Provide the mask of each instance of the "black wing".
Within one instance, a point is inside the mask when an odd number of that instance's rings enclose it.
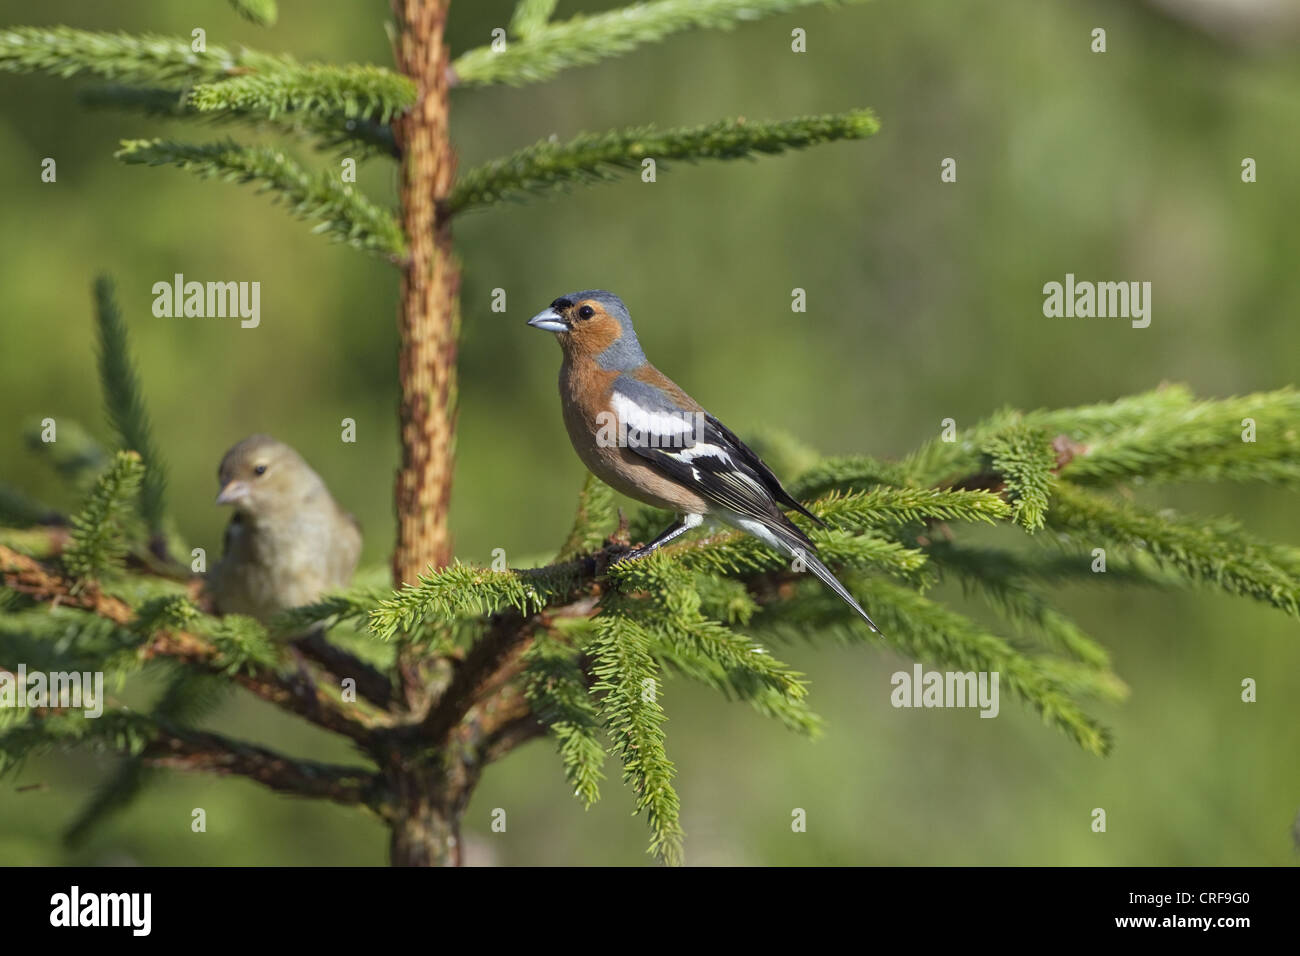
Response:
[[[760,480],[774,499],[783,506],[794,509],[820,526],[825,526],[823,522],[786,491],[773,473],[759,457],[733,433],[711,415],[705,413],[706,424],[723,437],[729,445],[735,449],[738,455]]]
[[[667,405],[659,391],[642,387],[634,380],[623,387],[623,379],[617,380],[616,391],[636,406],[628,409],[643,427],[627,430],[625,446],[672,479],[691,488],[707,500],[762,524],[765,534],[746,529],[771,544],[779,544],[793,553],[803,550],[802,557],[808,568],[843,600],[876,632],[880,631],[868,614],[818,557],[815,545],[781,510],[781,504],[796,509],[819,524],[823,524],[788,493],[761,459],[717,419],[702,411],[690,422],[689,433],[684,435],[680,410]]]
[[[630,401],[641,416],[640,428],[630,427],[624,432],[628,448],[673,479],[696,490],[703,497],[738,514],[794,531],[804,544],[810,544],[782,513],[782,505],[797,510],[819,524],[823,523],[786,492],[768,466],[733,433],[707,412],[683,412],[666,404],[660,392],[634,380],[620,379],[616,385],[621,398]]]

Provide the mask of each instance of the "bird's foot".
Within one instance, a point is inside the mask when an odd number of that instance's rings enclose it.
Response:
[[[296,692],[305,699],[314,703],[318,700],[318,687],[311,673],[306,657],[295,644],[290,644],[289,648],[296,665],[295,670],[289,678]]]
[[[614,558],[610,562],[611,566],[642,558],[652,553],[655,548],[651,546],[641,546],[643,547],[633,548]]]

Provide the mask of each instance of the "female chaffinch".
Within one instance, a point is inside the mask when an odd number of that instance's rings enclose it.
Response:
[[[573,446],[584,464],[600,479],[631,498],[677,513],[680,519],[647,545],[627,557],[641,557],[701,524],[707,515],[751,534],[777,550],[798,559],[860,615],[873,631],[880,632],[873,621],[818,557],[814,544],[784,513],[783,508],[792,508],[820,525],[824,524],[788,493],[764,462],[729,430],[645,359],[626,307],[619,297],[601,289],[566,294],[527,322],[529,326],[554,333],[563,353],[559,385],[564,421]]]
[[[254,435],[234,445],[223,457],[218,474],[221,490],[216,502],[236,509],[225,531],[223,559],[209,574],[209,588],[218,612],[245,614],[266,622],[279,611],[315,602],[324,592],[348,586],[358,561],[362,541],[358,521],[339,506],[321,478],[293,448],[266,435]]]

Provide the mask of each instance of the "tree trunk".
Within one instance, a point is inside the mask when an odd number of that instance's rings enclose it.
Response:
[[[391,825],[390,862],[392,866],[459,866],[462,861],[459,814],[430,800],[418,800],[392,821]]]
[[[478,772],[456,757],[449,757],[444,765],[419,764],[417,758],[394,755],[395,762],[388,777],[394,792],[393,815],[390,819],[390,861],[393,866],[458,866],[462,863],[463,849],[460,834],[461,818],[478,778]]]
[[[449,55],[443,36],[449,0],[392,0],[398,29],[394,51],[398,69],[417,83],[419,97],[415,107],[395,121],[395,135],[402,153],[401,216],[410,252],[402,278],[399,324],[400,419],[402,456],[394,493],[399,538],[393,558],[394,583],[412,582],[431,565],[437,569],[450,562],[451,544],[447,521],[450,499],[454,446],[459,269],[452,251],[450,227],[439,219],[438,202],[448,194],[454,177],[455,161],[448,134]]]

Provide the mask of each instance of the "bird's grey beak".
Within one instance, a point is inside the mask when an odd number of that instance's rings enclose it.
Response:
[[[561,315],[554,308],[548,308],[528,320],[527,324],[532,327],[551,332],[568,332],[570,328]]]
[[[233,480],[223,487],[216,499],[216,503],[220,505],[230,505],[248,499],[250,492],[249,484],[241,480]]]

